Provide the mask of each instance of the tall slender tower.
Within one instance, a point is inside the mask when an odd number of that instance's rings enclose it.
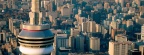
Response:
[[[22,54],[27,55],[49,55],[53,49],[53,43],[54,39],[53,34],[49,29],[49,24],[43,24],[42,21],[42,13],[38,10],[40,10],[40,0],[32,0],[31,5],[32,3],[31,12],[29,12],[30,22],[28,23],[24,23],[22,26],[22,31],[19,33],[18,38],[20,45],[19,50],[20,50]]]

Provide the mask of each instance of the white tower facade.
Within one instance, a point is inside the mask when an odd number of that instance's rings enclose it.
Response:
[[[49,55],[53,50],[53,45],[54,39],[53,34],[49,29],[49,24],[45,23],[44,25],[42,22],[42,12],[39,11],[40,7],[40,0],[32,0],[31,4],[32,2],[31,12],[29,12],[30,22],[28,23],[24,23],[22,26],[22,31],[19,33],[18,38],[20,45],[19,49],[22,54],[29,55],[46,55],[44,54],[48,55],[47,54]]]

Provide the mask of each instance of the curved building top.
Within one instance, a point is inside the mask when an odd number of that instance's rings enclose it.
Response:
[[[36,31],[23,30],[19,33],[19,37],[21,38],[28,39],[40,39],[49,38],[53,37],[53,33],[49,30]]]
[[[49,24],[43,24],[35,25],[27,24],[23,24],[22,27],[22,29],[31,30],[29,31],[34,30],[45,30],[50,28]]]

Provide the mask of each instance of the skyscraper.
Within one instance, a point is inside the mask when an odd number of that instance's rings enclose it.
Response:
[[[75,38],[75,42],[76,46],[75,44],[75,50],[78,52],[84,52],[84,37],[79,35],[78,34]]]
[[[31,8],[31,12],[29,12],[30,22],[28,23],[24,23],[22,26],[22,31],[19,33],[18,38],[20,45],[19,49],[22,54],[31,55],[37,55],[50,54],[51,52],[52,50],[53,52],[53,45],[52,45],[54,40],[52,39],[54,39],[53,34],[49,29],[49,24],[43,23],[42,22],[42,13],[38,10],[40,10],[40,0],[32,0],[31,2],[32,6]]]

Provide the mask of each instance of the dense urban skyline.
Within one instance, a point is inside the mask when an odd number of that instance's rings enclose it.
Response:
[[[42,54],[49,55],[144,55],[144,4],[144,0],[0,0],[0,44],[1,42],[0,49],[0,55],[44,55]]]

